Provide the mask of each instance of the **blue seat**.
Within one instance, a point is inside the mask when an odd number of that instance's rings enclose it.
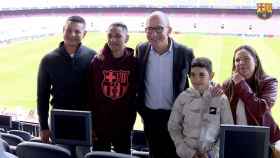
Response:
[[[24,141],[21,137],[8,133],[2,133],[1,135],[2,139],[8,143],[10,148],[10,152],[13,154],[15,154],[16,148],[16,146],[20,143]]]
[[[3,158],[18,158],[18,157],[12,154],[7,152],[3,152],[2,155],[3,153],[3,157],[0,153],[0,157]]]
[[[32,137],[31,134],[25,131],[17,130],[11,130],[9,131],[8,132],[8,133],[16,135],[20,137],[25,141],[29,141]]]
[[[31,142],[36,142],[43,143],[41,139],[39,138],[41,137],[34,137],[29,140]]]
[[[4,128],[0,128],[0,133],[6,133],[6,130]]]
[[[0,140],[0,144],[2,142],[4,149],[6,152],[11,152],[10,146],[9,145],[5,140],[1,139]]]
[[[100,151],[94,151],[92,152],[91,152],[85,155],[85,158],[139,158],[137,157],[125,154],[119,153],[110,152]]]
[[[16,153],[19,158],[71,158],[71,155],[70,151],[62,147],[50,144],[41,143],[35,142],[23,142],[18,145],[16,149]]]
[[[0,158],[18,158],[16,156],[10,153],[8,152],[10,152],[10,148],[7,142],[6,142],[2,139],[0,137]],[[0,135],[1,137],[1,132]]]
[[[16,146],[20,143],[24,141],[22,138],[13,134],[7,133],[1,133],[1,135],[2,139],[6,141],[10,146]]]

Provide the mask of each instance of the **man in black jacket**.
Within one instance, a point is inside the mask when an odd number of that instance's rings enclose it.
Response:
[[[147,18],[145,31],[148,42],[138,45],[136,49],[136,54],[138,59],[139,73],[138,101],[139,107],[138,111],[142,117],[144,122],[144,129],[148,142],[151,158],[177,158],[176,150],[173,141],[172,141],[167,129],[167,124],[173,103],[176,98],[185,88],[189,87],[187,75],[189,73],[192,60],[194,57],[192,49],[190,49],[176,42],[170,37],[171,29],[167,15],[162,12],[156,11]]]
[[[42,141],[49,144],[50,132],[48,124],[49,110],[49,104],[51,104],[54,108],[72,110],[82,110],[86,109],[86,88],[87,78],[89,67],[90,62],[93,57],[96,53],[92,50],[86,47],[81,44],[82,39],[86,36],[86,25],[85,21],[82,17],[78,16],[72,16],[67,19],[65,24],[63,28],[63,35],[64,41],[60,43],[59,47],[54,50],[43,57],[40,64],[39,68],[37,84],[37,108],[39,117],[40,129],[40,136]],[[51,95],[52,97],[51,102],[49,102]]]

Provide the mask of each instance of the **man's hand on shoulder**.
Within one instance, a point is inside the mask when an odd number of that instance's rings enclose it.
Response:
[[[105,57],[101,52],[97,54],[96,57],[98,59],[101,61],[102,61],[106,58]]]
[[[210,87],[210,92],[212,96],[217,97],[215,96],[220,96],[224,94],[223,89],[221,85],[216,83],[212,83],[212,85]]]

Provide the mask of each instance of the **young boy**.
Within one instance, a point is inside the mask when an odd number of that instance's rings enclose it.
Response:
[[[206,58],[197,58],[193,60],[191,66],[190,79],[192,84],[192,88],[189,88],[181,93],[176,100],[174,104],[168,124],[168,129],[171,136],[175,144],[177,153],[181,158],[216,158],[219,156],[218,143],[217,144],[218,139],[220,124],[233,124],[232,114],[231,113],[227,97],[224,95],[212,97],[209,90],[210,86],[210,83],[214,75],[212,71],[212,64],[210,60]]]

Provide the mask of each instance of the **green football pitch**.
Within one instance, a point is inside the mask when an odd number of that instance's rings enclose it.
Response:
[[[14,110],[16,107],[20,107],[24,109],[36,109],[36,81],[39,62],[44,55],[59,45],[57,44],[62,40],[62,36],[58,35],[29,41],[11,43],[9,45],[0,47],[0,107],[6,107]],[[172,37],[178,41],[189,47],[193,48],[196,57],[203,56],[208,57],[212,60],[215,73],[214,81],[220,83],[231,76],[232,58],[234,49],[241,45],[247,44],[253,46],[257,51],[262,61],[263,67],[268,74],[275,77],[279,80],[280,78],[280,72],[277,66],[280,61],[280,45],[279,47],[280,38],[257,38],[249,37],[251,38],[231,36],[215,36],[196,34],[173,34]],[[98,51],[103,46],[106,41],[106,37],[105,33],[88,33],[84,40],[84,44]],[[145,35],[142,33],[131,33],[129,43],[128,41],[128,46],[135,48],[136,44],[145,41]],[[273,115],[277,122],[280,123],[280,100],[278,99],[273,109]]]

